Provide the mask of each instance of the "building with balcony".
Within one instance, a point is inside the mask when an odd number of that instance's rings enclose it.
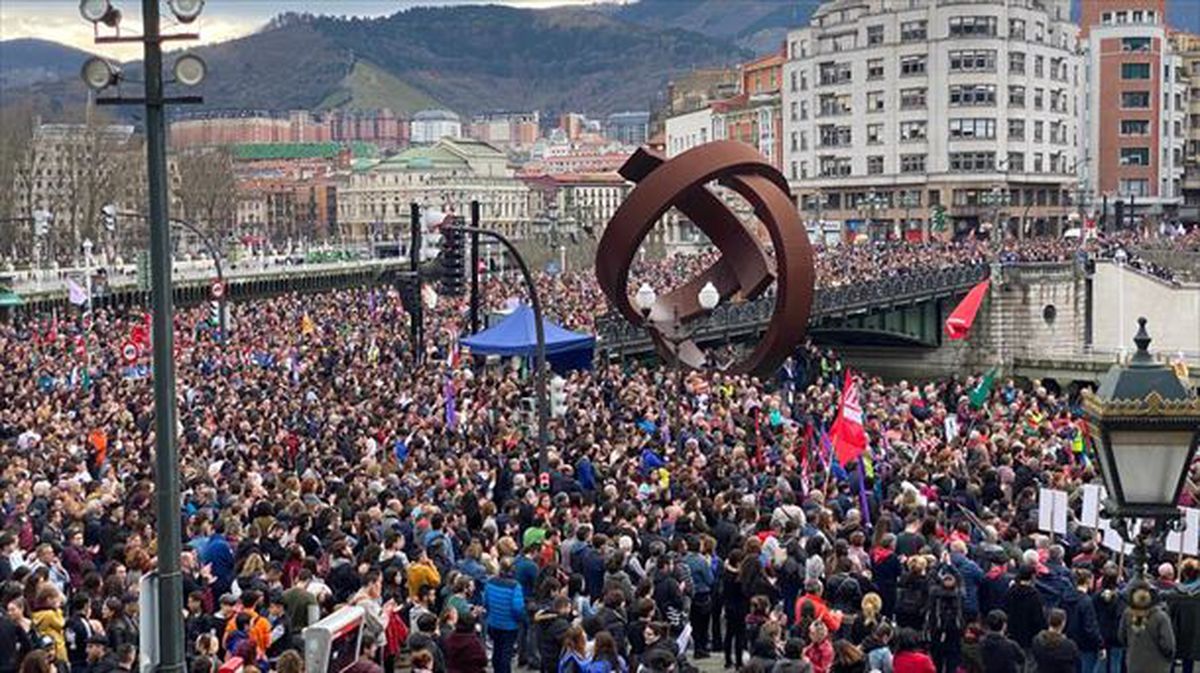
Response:
[[[410,204],[414,202],[448,211],[465,213],[471,200],[480,200],[482,220],[485,226],[513,238],[525,238],[529,228],[529,187],[515,176],[503,151],[489,144],[477,140],[444,138],[431,146],[415,147],[385,159],[356,161],[343,187],[338,190],[338,218],[350,240],[403,240],[409,230]]]
[[[1070,0],[829,0],[816,9],[808,26],[789,33],[783,75],[783,167],[809,220],[837,223],[848,236],[920,238],[930,233],[933,210],[944,209],[945,235],[986,230],[994,220],[1009,236],[1062,230],[1071,211],[1078,188],[1080,107],[1086,76],[1078,49],[1077,26],[1070,21]]]
[[[1186,138],[1184,150],[1184,174],[1182,188],[1183,203],[1179,211],[1179,218],[1189,222],[1200,222],[1200,35],[1180,32],[1172,37],[1177,52],[1182,60],[1181,72],[1187,77],[1187,92],[1185,97],[1186,115]]]
[[[1187,113],[1188,82],[1180,54],[1173,45],[1166,22],[1166,0],[1091,0],[1082,4],[1081,35],[1085,41],[1088,81],[1087,89],[1089,168],[1087,175],[1088,187],[1098,195],[1108,197],[1111,206],[1117,200],[1135,203],[1136,210],[1125,207],[1124,212],[1132,214],[1131,226],[1146,218],[1152,221],[1175,217],[1182,202]],[[1109,226],[1127,225],[1109,221]]]

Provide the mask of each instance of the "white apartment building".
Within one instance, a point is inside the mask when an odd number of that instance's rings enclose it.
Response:
[[[444,138],[432,146],[414,147],[391,157],[356,165],[345,185],[338,190],[338,220],[354,240],[405,240],[409,234],[410,206],[413,202],[466,215],[472,200],[481,202],[481,218],[485,226],[515,239],[528,236],[530,224],[528,185],[514,177],[503,152],[482,141]]]
[[[665,130],[666,152],[668,157],[674,157],[694,147],[715,140],[723,139],[723,128],[709,106],[668,118],[665,123]]]
[[[784,170],[808,219],[840,222],[849,235],[917,238],[929,234],[933,210],[944,209],[945,234],[981,228],[993,220],[1004,225],[1008,236],[1037,231],[1055,231],[1064,226],[1078,188],[1080,107],[1086,79],[1078,42],[1078,27],[1070,21],[1070,0],[829,0],[816,9],[808,26],[789,33],[783,85],[784,127]]]
[[[463,136],[460,116],[450,110],[425,110],[416,113],[411,123],[411,143],[416,144],[432,144],[444,138],[459,138]]]

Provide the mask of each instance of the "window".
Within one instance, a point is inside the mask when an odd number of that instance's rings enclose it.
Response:
[[[866,128],[867,144],[874,145],[883,143],[884,128],[884,124],[868,124]]]
[[[909,21],[901,23],[901,42],[910,42],[925,41],[927,38],[927,22],[923,20]]]
[[[1044,77],[1044,68],[1045,60],[1043,56],[1039,55],[1035,55],[1034,60],[1034,69],[1033,73],[1035,77]]]
[[[994,72],[996,68],[996,50],[961,50],[949,52],[950,72]]]
[[[1126,80],[1137,79],[1150,79],[1150,63],[1121,63],[1121,78]]]
[[[949,156],[949,171],[954,172],[987,172],[995,169],[995,152],[951,152]]]
[[[798,72],[793,70],[790,74],[790,89],[793,93],[798,91]]]
[[[1008,119],[1008,140],[1025,140],[1025,120],[1021,119]]]
[[[819,126],[819,146],[824,147],[834,147],[849,146],[852,141],[852,134],[850,126],[839,126],[827,124]]]
[[[997,18],[993,16],[958,16],[949,18],[949,36],[954,37],[981,36],[995,36],[997,32]]]
[[[801,91],[806,91],[808,88],[807,70],[801,70],[800,73],[800,87],[799,87]]]
[[[951,140],[995,139],[996,127],[995,119],[987,118],[955,118],[949,120],[949,136]]]
[[[1043,142],[1044,138],[1044,121],[1034,121],[1033,126],[1033,138],[1034,142]]]
[[[901,142],[905,142],[924,141],[927,136],[927,122],[923,120],[919,121],[913,121],[901,122],[899,129],[900,133],[899,137]]]
[[[1044,165],[1043,157],[1043,153],[1033,153],[1033,172],[1038,173],[1042,173]]]
[[[995,85],[951,85],[949,97],[951,106],[986,106],[995,104]]]
[[[900,170],[901,173],[924,173],[926,169],[926,154],[905,154],[900,157],[901,161]]]
[[[1036,110],[1040,110],[1044,109],[1045,90],[1041,88],[1035,88],[1033,98],[1033,108]]]
[[[1064,82],[1068,80],[1068,68],[1065,59],[1056,57],[1050,60],[1050,78]]]
[[[1120,148],[1120,157],[1119,164],[1125,165],[1148,166],[1150,161],[1150,149],[1145,147],[1139,148],[1135,147]]]
[[[1025,74],[1025,54],[1022,52],[1009,52],[1009,70],[1010,74]]]
[[[874,45],[881,45],[884,41],[884,26],[882,25],[867,26],[867,43],[869,46]]]
[[[926,88],[920,88],[900,89],[900,109],[924,109],[926,106]]]
[[[790,117],[792,121],[796,121],[799,119],[798,114],[798,105],[797,101],[792,101],[790,105]]]
[[[1009,108],[1024,108],[1026,104],[1026,90],[1024,86],[1014,85],[1010,85],[1008,93]]]
[[[1150,106],[1150,93],[1147,91],[1122,92],[1121,103],[1121,107],[1127,109],[1148,109]]]
[[[851,96],[848,94],[822,94],[819,98],[819,110],[818,115],[822,117],[843,115],[851,113]]]
[[[1119,190],[1123,195],[1140,196],[1150,196],[1149,189],[1149,180],[1145,179],[1121,179],[1119,182]]]
[[[882,58],[870,59],[867,63],[867,80],[873,80],[882,79],[884,76],[884,62]]]
[[[873,91],[867,93],[867,109],[868,113],[877,112],[882,112],[885,108],[885,100],[883,91]]]
[[[1022,19],[1009,19],[1009,40],[1024,40],[1025,36],[1025,21]]]
[[[808,101],[803,99],[800,103],[800,120],[808,120]]]
[[[923,75],[926,71],[926,64],[927,58],[925,54],[919,55],[912,55],[900,57],[900,70],[901,76],[906,76]]]
[[[1062,122],[1054,121],[1050,123],[1049,131],[1051,143],[1062,145],[1067,144],[1067,138],[1069,126]]]
[[[1122,39],[1122,50],[1128,52],[1141,52],[1150,51],[1151,47],[1151,38],[1143,37],[1127,37]]]
[[[852,82],[852,72],[850,63],[827,62],[819,64],[819,84],[823,86],[828,85],[847,83]]]
[[[806,131],[800,131],[800,151],[808,151],[808,137]]]
[[[884,173],[884,157],[880,155],[867,156],[867,173],[870,175],[878,175]]]
[[[1020,152],[1008,152],[1007,171],[1012,172],[1023,173],[1025,169],[1024,166],[1024,153]]]
[[[829,156],[823,156],[819,158],[819,171],[820,177],[845,177],[851,175],[851,162],[850,158],[845,158]]]

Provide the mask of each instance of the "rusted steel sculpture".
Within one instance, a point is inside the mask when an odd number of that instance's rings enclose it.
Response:
[[[804,337],[813,298],[814,270],[812,249],[783,175],[750,146],[734,141],[717,141],[695,147],[670,160],[644,147],[636,151],[618,172],[636,185],[607,226],[598,247],[596,266],[598,283],[612,304],[629,322],[646,327],[663,359],[695,368],[704,367],[705,355],[682,329],[684,324],[705,314],[698,301],[698,290],[711,281],[723,300],[749,300],[762,294],[774,280],[777,284],[775,311],[762,339],[748,356],[728,366],[728,372],[772,375]],[[630,268],[637,250],[652,227],[673,206],[701,229],[721,253],[720,258],[697,276],[658,297],[646,316],[631,303],[628,287]],[[705,185],[715,180],[746,198],[770,236],[775,264],[754,235]]]

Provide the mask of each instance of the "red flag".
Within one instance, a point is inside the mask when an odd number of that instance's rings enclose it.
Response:
[[[830,434],[837,461],[844,466],[857,459],[866,449],[867,441],[862,420],[863,416],[859,398],[859,386],[847,369],[838,415],[831,429]]]
[[[945,331],[951,340],[957,340],[965,338],[973,324],[981,304],[990,287],[990,280],[984,280],[974,287],[959,304],[947,319],[945,325]]]

